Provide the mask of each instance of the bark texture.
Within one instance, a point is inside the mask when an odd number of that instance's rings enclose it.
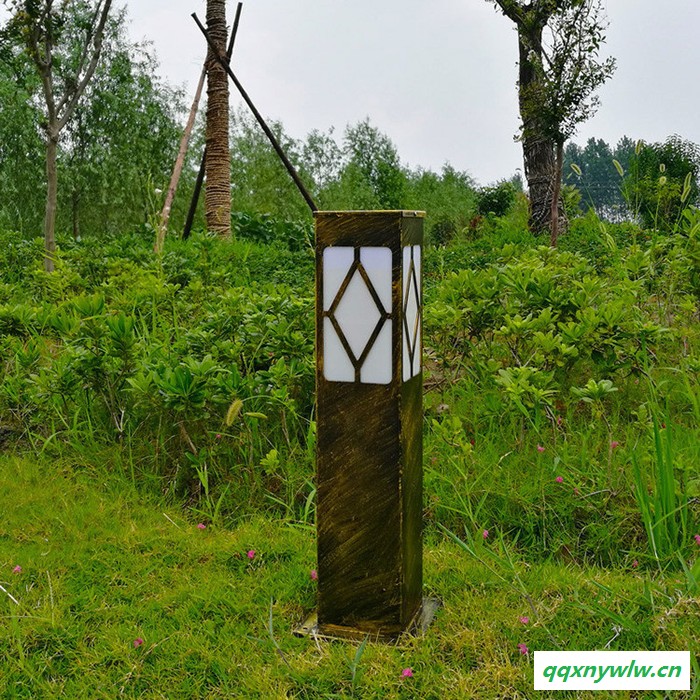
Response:
[[[547,134],[544,125],[528,104],[528,95],[537,90],[540,79],[534,63],[541,62],[543,47],[543,32],[553,14],[560,8],[563,0],[533,0],[525,5],[518,0],[494,0],[505,16],[512,20],[517,27],[519,48],[519,105],[522,122],[522,141],[525,176],[529,192],[530,206],[529,226],[532,231],[538,233],[555,229],[555,233],[566,229],[567,224],[563,204],[557,192],[556,180],[557,172],[555,152],[556,144]],[[557,223],[552,227],[552,212],[558,211]]]
[[[539,122],[537,115],[527,108],[527,96],[529,91],[537,89],[538,75],[532,63],[532,53],[542,55],[542,34],[547,21],[534,19],[517,24],[519,44],[519,100],[521,117],[523,122],[522,141],[525,177],[527,182],[530,202],[530,217],[529,224],[532,231],[538,233],[550,230],[553,219],[552,214],[556,205],[558,213],[558,223],[555,227],[559,232],[565,230],[567,225],[563,204],[559,195],[560,189],[557,185],[556,148],[554,141],[544,135],[544,128]]]
[[[210,47],[207,58],[207,95],[208,99],[206,125],[206,167],[205,212],[207,228],[226,238],[231,235],[231,205],[230,182],[231,178],[229,140],[229,90],[228,77],[223,67],[219,63]],[[226,33],[225,0],[207,0],[207,30],[221,57],[226,55]]]

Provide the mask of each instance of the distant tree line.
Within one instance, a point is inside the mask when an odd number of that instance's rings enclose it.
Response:
[[[590,138],[584,147],[569,142],[565,150],[564,182],[568,185],[577,188],[581,196],[581,206],[585,211],[593,209],[600,217],[610,221],[636,220],[646,228],[667,228],[679,220],[683,207],[700,204],[700,146],[673,134],[663,142],[651,143],[636,141],[625,135],[613,148],[602,139]]]

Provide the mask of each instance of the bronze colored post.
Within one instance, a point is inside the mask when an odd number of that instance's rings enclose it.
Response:
[[[317,455],[318,617],[300,630],[330,637],[392,639],[415,626],[422,614],[422,441],[421,298],[420,261],[423,237],[423,213],[406,211],[316,212],[316,314],[318,429]],[[363,301],[356,309],[348,308],[346,296]],[[328,267],[331,258],[345,261],[331,273]]]

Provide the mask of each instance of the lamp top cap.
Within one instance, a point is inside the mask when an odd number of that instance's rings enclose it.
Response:
[[[314,211],[314,217],[325,216],[335,216],[350,215],[358,217],[365,215],[369,217],[374,216],[382,216],[393,215],[408,218],[425,218],[426,214],[424,211],[414,210],[330,210],[328,211]]]

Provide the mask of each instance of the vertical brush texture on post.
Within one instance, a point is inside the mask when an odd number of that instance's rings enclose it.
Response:
[[[210,47],[207,58],[207,77],[206,162],[206,179],[205,204],[207,228],[226,238],[231,235],[230,157],[229,148],[229,93],[228,78],[224,69],[216,59]],[[225,0],[207,0],[207,9],[206,14],[208,33],[220,55],[226,55],[226,27]]]
[[[361,639],[368,634],[374,638],[393,639],[409,628],[421,609],[422,597],[422,371],[406,381],[402,380],[402,322],[404,306],[402,263],[403,247],[422,245],[423,214],[399,211],[371,212],[316,212],[317,316],[317,433],[318,629],[321,635]],[[392,322],[391,381],[385,384],[327,380],[324,370],[324,251],[330,246],[383,247],[391,249]]]

